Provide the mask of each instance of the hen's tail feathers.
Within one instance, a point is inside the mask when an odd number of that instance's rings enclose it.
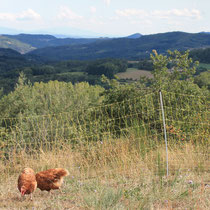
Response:
[[[69,175],[69,171],[67,169],[61,168],[56,168],[57,172],[57,175],[60,177],[64,177]]]

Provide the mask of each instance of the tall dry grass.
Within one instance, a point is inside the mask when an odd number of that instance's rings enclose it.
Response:
[[[7,159],[1,159],[0,164],[0,209],[34,208],[41,209],[51,208],[52,209],[139,209],[208,209],[210,196],[209,195],[209,159],[207,151],[204,147],[196,146],[190,143],[169,147],[169,177],[166,177],[165,149],[164,145],[159,145],[155,149],[145,152],[143,147],[138,147],[137,140],[131,138],[129,139],[114,139],[107,141],[76,145],[73,149],[70,145],[62,145],[62,149],[53,148],[49,151],[40,150],[29,154],[29,152],[24,150],[18,153],[12,152]],[[32,167],[36,172],[50,168],[59,167],[67,168],[70,172],[70,176],[66,180],[64,187],[64,194],[59,194],[59,192],[55,192],[53,197],[49,197],[46,193],[36,190],[33,203],[26,199],[21,201],[19,193],[16,188],[17,177],[23,167]]]

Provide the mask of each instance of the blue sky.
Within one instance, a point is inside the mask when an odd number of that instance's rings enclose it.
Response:
[[[92,32],[103,35],[124,36],[129,35],[134,33],[149,34],[159,33],[171,31],[182,31],[195,33],[202,31],[210,31],[210,0],[0,0],[0,27],[12,28],[27,31],[50,31],[51,33],[68,34],[75,34]]]

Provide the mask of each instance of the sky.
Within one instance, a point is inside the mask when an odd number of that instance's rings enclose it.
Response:
[[[33,32],[48,32],[56,34],[66,34],[70,35],[93,34],[109,36],[126,36],[136,33],[140,33],[144,35],[149,34],[162,33],[172,31],[181,31],[193,33],[204,31],[210,32],[210,0],[0,0],[0,27],[9,28]]]

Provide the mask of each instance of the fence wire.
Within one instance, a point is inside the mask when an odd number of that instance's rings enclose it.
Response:
[[[117,141],[120,139],[128,139],[131,141],[135,140],[137,147],[142,150],[142,146],[148,150],[158,148],[157,146],[164,143],[163,121],[161,111],[159,93],[157,92],[116,103],[85,109],[72,110],[71,112],[67,112],[56,114],[29,116],[21,114],[16,118],[0,118],[0,155],[1,160],[11,152],[24,150],[32,152],[39,150],[49,150],[53,147],[61,148],[65,143],[73,146],[84,143],[89,144],[94,144],[94,142]],[[168,143],[169,147],[175,144],[180,144],[188,142],[195,144],[201,144],[208,148],[209,142],[209,98],[163,91],[162,93]]]

